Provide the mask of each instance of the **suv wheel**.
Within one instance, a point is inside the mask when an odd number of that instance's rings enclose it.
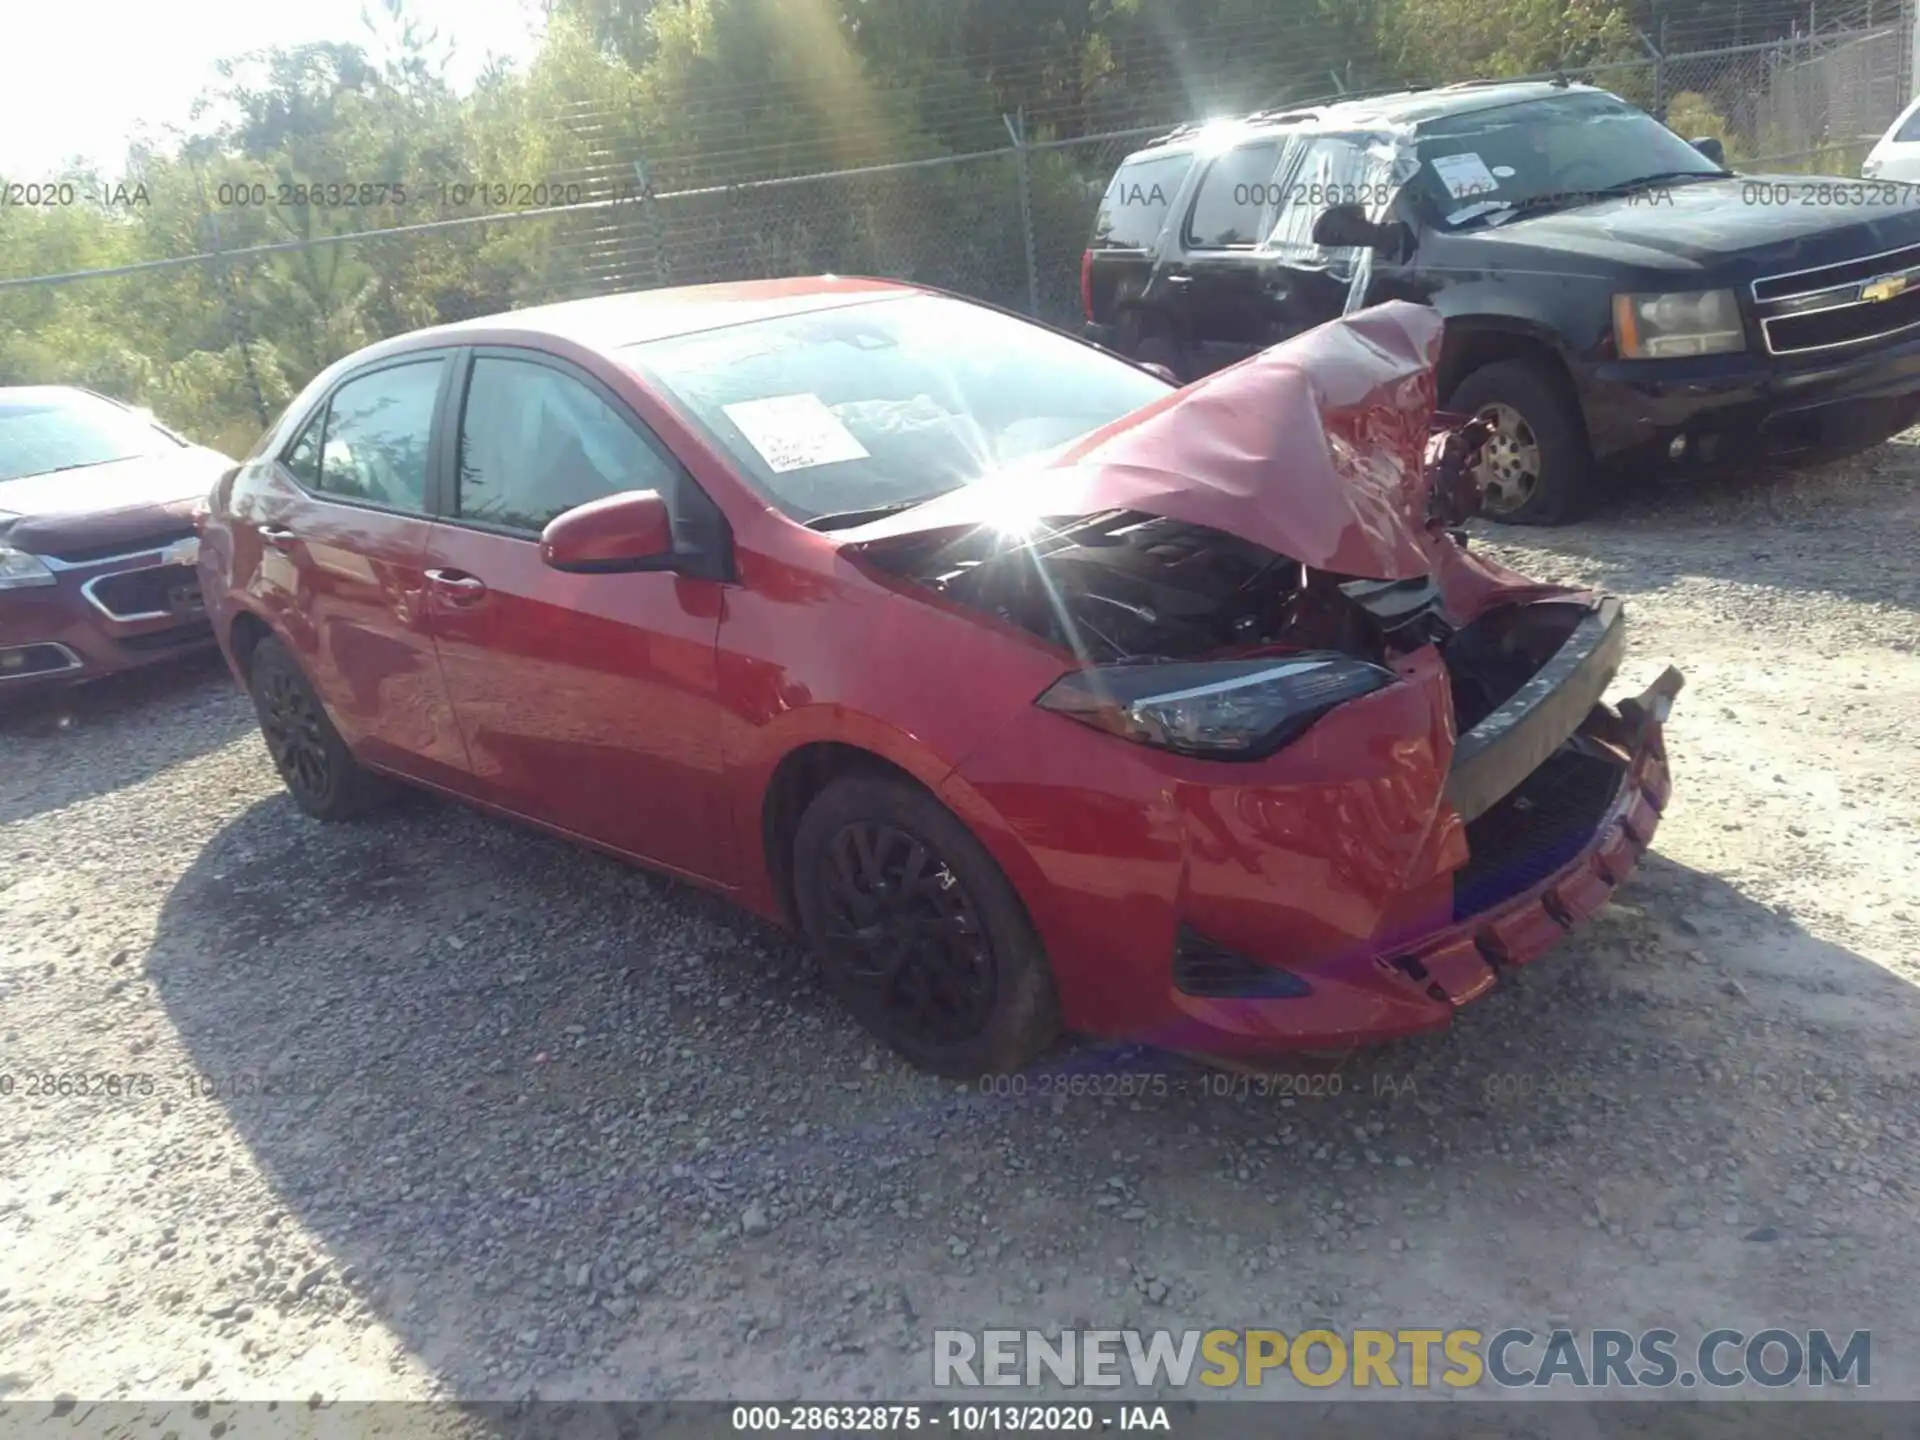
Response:
[[[1592,461],[1575,400],[1534,362],[1507,359],[1472,372],[1455,388],[1446,405],[1451,411],[1489,418],[1496,427],[1474,476],[1481,486],[1485,517],[1510,524],[1560,525],[1578,517],[1590,498]]]
[[[795,900],[800,925],[819,957],[827,984],[870,1032],[922,1069],[962,1080],[1018,1070],[1037,1058],[1058,1037],[1060,1025],[1050,966],[1017,895],[993,859],[960,821],[918,786],[885,775],[857,774],[834,780],[812,801],[796,829],[794,857]]]
[[[1162,334],[1154,333],[1147,336],[1136,344],[1131,353],[1134,360],[1141,364],[1155,364],[1163,367],[1184,385],[1190,378],[1184,357],[1177,343],[1169,337]]]
[[[390,783],[361,766],[351,754],[294,658],[276,638],[262,638],[249,658],[248,683],[265,743],[277,770],[297,805],[309,816],[326,821],[343,820],[362,814],[390,796]]]

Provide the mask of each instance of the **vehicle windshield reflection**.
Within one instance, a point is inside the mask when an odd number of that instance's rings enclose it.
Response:
[[[1166,381],[1062,335],[998,312],[940,297],[919,295],[778,318],[629,347],[627,351],[734,460],[743,474],[780,510],[803,522],[884,513],[984,479],[1056,448],[1167,394]]]
[[[1450,229],[1580,204],[1661,184],[1681,184],[1724,176],[1727,172],[1648,114],[1612,96],[1598,93],[1575,93],[1525,101],[1436,120],[1421,129],[1416,146],[1419,166],[1411,185],[1418,202]]]

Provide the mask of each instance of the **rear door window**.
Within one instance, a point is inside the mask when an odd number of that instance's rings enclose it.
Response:
[[[1261,216],[1278,197],[1274,180],[1280,152],[1278,139],[1245,144],[1227,152],[1213,162],[1201,182],[1187,226],[1187,244],[1201,249],[1250,247],[1258,243]]]
[[[1109,186],[1097,214],[1093,242],[1095,248],[1149,250],[1155,244],[1168,211],[1193,162],[1191,154],[1170,154],[1131,160],[1124,164]]]
[[[425,514],[429,448],[437,396],[447,360],[438,358],[389,366],[346,382],[334,392],[328,408],[320,456],[318,491],[324,494],[417,514]]]
[[[285,454],[282,463],[303,487],[313,491],[320,488],[320,455],[321,435],[325,417],[323,412],[311,419],[298,438]]]

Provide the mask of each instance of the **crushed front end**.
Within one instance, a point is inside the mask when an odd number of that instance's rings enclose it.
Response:
[[[1048,518],[1021,526],[991,525],[950,507],[939,525],[901,526],[856,546],[862,564],[925,599],[1037,639],[1061,655],[1061,679],[957,766],[943,794],[1002,860],[1046,945],[1068,1024],[1088,1032],[1226,1056],[1339,1047],[1434,1029],[1596,910],[1645,853],[1671,788],[1661,726],[1683,682],[1671,668],[1633,698],[1606,702],[1625,653],[1625,620],[1617,598],[1527,580],[1472,551],[1460,530],[1459,470],[1471,457],[1471,433],[1433,418],[1431,372],[1439,321],[1402,306],[1333,325],[1190,388],[1221,403],[1171,404],[1138,427],[1121,427],[1068,461],[1079,473],[1028,496]]]

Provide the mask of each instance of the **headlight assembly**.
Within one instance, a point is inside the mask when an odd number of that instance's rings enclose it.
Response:
[[[1616,294],[1613,299],[1614,327],[1619,353],[1624,358],[1665,358],[1739,352],[1747,349],[1747,339],[1737,299],[1732,289],[1658,294]]]
[[[0,545],[0,590],[52,585],[56,582],[53,573],[39,557],[4,545]]]
[[[1333,652],[1312,652],[1289,657],[1212,663],[1128,664],[1087,669],[1063,677],[1037,699],[1040,706],[1131,741],[1201,758],[1247,760],[1263,758],[1292,741],[1335,706],[1386,687],[1398,677],[1385,668]]]

